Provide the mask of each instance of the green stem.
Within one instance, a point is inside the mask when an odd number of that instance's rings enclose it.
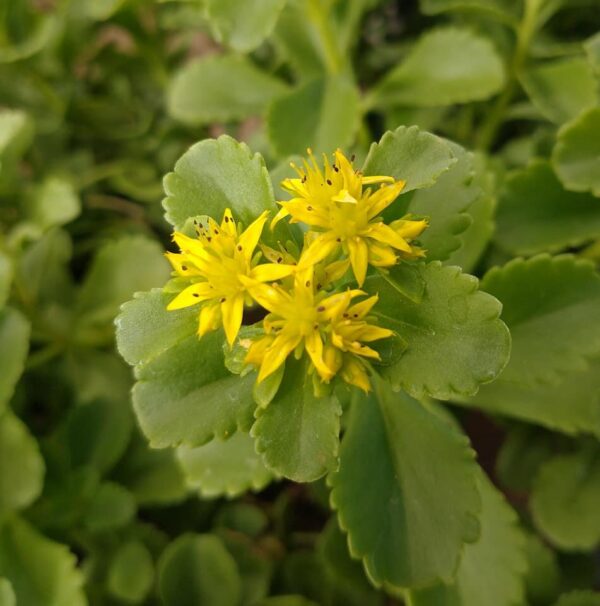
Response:
[[[489,150],[495,142],[498,131],[502,124],[507,110],[517,90],[518,78],[526,61],[531,40],[538,24],[538,16],[543,0],[526,0],[523,16],[517,30],[515,49],[508,72],[507,83],[503,92],[497,99],[485,122],[481,127],[478,139],[478,147],[485,151]]]

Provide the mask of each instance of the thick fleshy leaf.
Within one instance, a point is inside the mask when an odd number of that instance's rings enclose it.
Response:
[[[596,359],[584,370],[571,372],[560,378],[558,383],[553,382],[535,385],[526,385],[521,383],[519,379],[528,380],[526,368],[515,368],[511,360],[505,371],[507,380],[504,374],[494,383],[482,387],[476,396],[461,402],[497,414],[501,414],[536,423],[553,430],[573,435],[580,433],[592,433],[600,438],[600,408],[598,404],[598,394],[600,390],[600,360]],[[530,345],[541,352],[546,345],[539,338]],[[552,328],[539,328],[539,335],[545,337]],[[518,334],[513,339],[518,339],[517,348],[521,348],[521,338]],[[511,374],[516,380],[511,380]]]
[[[585,42],[583,46],[584,46],[588,59],[596,76],[600,76],[600,32],[594,35]]]
[[[136,512],[135,502],[132,494],[122,486],[113,482],[106,482],[101,484],[92,498],[88,509],[85,513],[83,522],[86,528],[93,532],[97,533],[117,530],[125,526],[132,521]]]
[[[12,585],[8,579],[4,578],[0,578],[0,606],[16,606],[16,597]]]
[[[202,496],[208,498],[220,496],[235,497],[249,490],[260,491],[273,479],[273,475],[264,465],[260,456],[255,452],[254,441],[247,433],[238,432],[226,440],[213,440],[209,443],[196,448],[182,447],[178,448],[178,457],[184,472],[187,484],[191,488],[198,489]]]
[[[555,60],[528,68],[521,76],[521,82],[534,105],[549,120],[560,125],[576,117],[584,110],[594,106],[598,103],[597,85],[589,62],[583,57],[569,57]]]
[[[477,542],[465,546],[454,582],[450,585],[440,585],[411,593],[411,606],[507,606],[518,606],[524,603],[524,585],[523,578],[526,568],[526,561],[524,551],[524,538],[517,526],[517,516],[491,482],[481,472],[478,484],[482,499],[481,534]]]
[[[68,223],[77,217],[80,212],[80,200],[74,185],[67,179],[55,176],[47,178],[34,192],[29,201],[28,212],[31,220],[42,229],[47,229],[56,225],[62,225]]]
[[[114,242],[110,242],[101,248],[95,257],[78,294],[77,309],[82,327],[110,323],[117,314],[120,306],[137,291],[143,291],[164,284],[169,276],[169,266],[158,243],[143,236],[124,236]]]
[[[107,586],[110,593],[115,597],[129,604],[142,603],[151,590],[154,577],[154,569],[152,557],[146,546],[139,541],[132,540],[121,545],[110,563],[107,578]]]
[[[197,606],[201,604],[209,604],[213,606],[237,606],[241,592],[241,580],[234,560],[216,535],[184,534],[171,543],[163,553],[158,564],[159,584],[159,591],[165,606]]]
[[[0,414],[2,413],[6,404],[12,396],[16,384],[23,371],[29,345],[30,326],[24,316],[17,310],[6,308],[0,311],[0,360],[2,360],[2,370],[0,374]]]
[[[600,606],[600,593],[589,591],[574,591],[563,594],[560,598],[553,606]]]
[[[262,157],[258,154],[253,155],[247,146],[227,136],[223,136],[216,139],[207,139],[192,146],[177,162],[174,171],[165,176],[164,185],[167,196],[163,202],[167,220],[179,230],[183,227],[188,218],[200,215],[208,215],[220,221],[226,208],[231,208],[235,221],[241,221],[246,227],[265,210],[276,211],[271,183]]]
[[[2,109],[0,112],[0,191],[5,182],[12,180],[16,163],[29,145],[33,136],[33,122],[29,116],[24,112],[20,110],[8,109]]]
[[[485,292],[478,291],[478,279],[460,272],[459,268],[442,266],[438,261],[427,265],[418,266],[425,284],[425,291],[421,302],[414,302],[404,296],[394,284],[394,269],[387,278],[375,277],[367,279],[366,288],[370,293],[378,293],[380,298],[373,312],[380,324],[397,332],[407,343],[407,349],[395,364],[381,369],[395,387],[404,389],[418,399],[427,394],[439,399],[448,399],[461,394],[475,394],[480,384],[492,381],[504,367],[508,359],[510,348],[510,336],[506,327],[500,319],[501,303]]]
[[[557,142],[553,151],[552,162],[559,178],[567,189],[574,191],[590,191],[596,196],[600,197],[600,106],[587,111],[562,127],[558,134]]]
[[[487,15],[491,15],[500,20],[509,24],[517,24],[520,16],[521,4],[520,0],[420,0],[420,5],[421,9],[424,13],[433,15],[449,11],[479,11]]]
[[[352,556],[362,558],[368,575],[375,584],[409,588],[441,581],[450,582],[454,576],[464,544],[478,539],[478,517],[480,501],[476,485],[477,468],[466,438],[406,394],[393,392],[385,380],[377,379],[374,394],[355,400],[340,452],[340,470],[328,478],[332,487],[331,504],[337,510],[341,528],[347,533]]]
[[[76,557],[63,545],[50,540],[42,535],[26,521],[16,517],[9,517],[0,526],[0,576],[6,577],[11,583],[19,605],[36,606],[86,606],[87,600],[83,591],[83,576],[76,566]]]
[[[152,447],[161,448],[183,444],[197,447],[206,443],[216,435],[224,439],[240,428],[248,431],[253,420],[254,404],[251,391],[256,375],[251,374],[241,378],[232,374],[225,368],[222,347],[224,337],[221,331],[209,333],[200,340],[196,334],[198,309],[167,311],[166,306],[172,295],[156,290],[147,293],[142,293],[122,307],[122,311],[117,320],[117,338],[119,350],[128,362],[136,365],[137,382],[133,390],[133,404],[141,427]]]
[[[563,550],[592,550],[600,541],[600,453],[597,449],[556,456],[543,465],[534,483],[530,505],[534,521],[539,530],[554,544]]]
[[[560,569],[556,553],[543,541],[537,535],[528,534],[526,538],[525,551],[527,558],[528,569],[525,578],[527,603],[536,604],[550,604],[559,594],[562,582]]]
[[[262,114],[269,102],[286,91],[287,87],[282,81],[259,68],[246,57],[233,55],[212,55],[190,62],[175,75],[169,86],[167,101],[168,110],[171,116],[180,121],[193,126],[244,119],[250,116]]]
[[[1,251],[0,252],[0,308],[1,310],[8,298],[10,291],[13,273],[12,263],[8,256]]]
[[[440,175],[448,170],[456,161],[455,156],[449,144],[441,138],[422,130],[415,126],[408,127],[402,125],[394,131],[389,131],[385,133],[379,142],[372,144],[362,170],[365,175],[375,175],[392,176],[396,179],[407,181],[401,193],[417,189],[428,187],[434,184]]]
[[[504,70],[503,65],[492,43],[487,39],[474,33],[470,30],[453,27],[443,27],[431,31],[421,36],[401,64],[386,75],[373,91],[369,99],[371,104],[378,107],[384,107],[396,105],[425,106],[441,106],[487,99],[501,89],[504,82]]]
[[[236,0],[206,0],[204,4],[206,12],[218,41],[223,42],[237,51],[246,52],[253,50],[271,33],[286,0],[246,0],[241,3]],[[239,93],[236,85],[236,92],[238,97]]]
[[[504,249],[515,254],[529,255],[541,252],[552,252],[579,245],[600,236],[600,201],[590,194],[572,192],[565,190],[553,171],[550,163],[544,160],[534,160],[528,167],[515,173],[505,181],[505,186],[500,196],[496,220],[497,224],[496,241]]]
[[[568,255],[554,257],[540,255],[529,260],[515,259],[503,267],[490,270],[482,280],[482,288],[499,299],[503,305],[503,319],[510,329],[512,338],[512,350],[510,362],[501,378],[501,383],[517,386],[532,385],[546,382],[557,384],[561,377],[572,371],[585,371],[588,367],[588,357],[600,354],[600,277],[595,271],[593,264]]]
[[[463,234],[468,228],[472,221],[468,211],[470,207],[483,193],[481,180],[486,178],[485,173],[476,171],[474,156],[457,145],[452,145],[452,149],[458,161],[446,172],[440,176],[433,186],[414,192],[409,199],[406,211],[415,215],[429,217],[429,226],[418,239],[426,251],[426,258],[431,261],[436,260],[444,261],[456,250],[460,248]]]
[[[345,76],[328,76],[307,83],[287,94],[276,99],[270,106],[267,117],[267,126],[269,139],[277,155],[283,157],[295,154],[304,155],[307,148],[311,148],[316,152],[332,152],[338,147],[343,148],[351,144],[359,125],[360,116],[358,91],[353,83]]]
[[[43,485],[45,466],[36,441],[27,428],[17,417],[10,413],[0,416],[0,518],[8,512],[22,509],[28,506],[40,495]]]
[[[308,482],[316,480],[337,467],[338,455],[341,407],[335,395],[316,397],[313,391],[313,376],[309,375],[306,361],[288,359],[282,383],[276,396],[265,410],[259,412],[259,416],[252,427],[251,434],[256,440],[256,451],[261,453],[266,466],[278,474],[298,482]]]

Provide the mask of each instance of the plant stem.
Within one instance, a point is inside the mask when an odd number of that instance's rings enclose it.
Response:
[[[487,151],[491,148],[496,139],[498,131],[502,124],[507,110],[517,90],[518,78],[527,58],[529,46],[538,24],[538,16],[543,0],[526,0],[523,15],[516,32],[516,41],[515,50],[510,65],[507,78],[507,83],[503,92],[498,98],[494,106],[488,115],[487,119],[481,127],[477,143],[478,148]]]

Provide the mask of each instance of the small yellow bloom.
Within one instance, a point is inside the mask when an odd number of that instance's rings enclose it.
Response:
[[[423,251],[411,243],[427,226],[427,220],[401,219],[386,225],[378,215],[398,197],[406,183],[387,176],[365,176],[355,169],[340,149],[335,152],[333,165],[325,155],[323,171],[318,165],[314,156],[309,150],[311,164],[305,161],[303,169],[294,166],[299,176],[284,180],[281,186],[294,196],[291,200],[278,202],[282,208],[272,222],[272,226],[283,217],[291,215],[291,222],[303,222],[319,233],[302,255],[300,266],[306,267],[317,263],[341,248],[349,257],[359,287],[363,284],[369,264],[378,267],[389,267],[397,263],[398,259],[414,259],[424,255]],[[372,188],[377,183],[380,187]]]
[[[245,361],[260,368],[258,378],[259,382],[275,372],[293,351],[298,357],[305,349],[320,379],[327,383],[338,373],[347,382],[369,391],[368,377],[361,357],[379,360],[379,353],[362,343],[373,341],[391,336],[393,331],[368,324],[364,319],[377,300],[376,295],[351,306],[352,299],[365,293],[359,290],[351,290],[327,296],[323,291],[315,293],[313,282],[314,271],[312,267],[296,272],[293,291],[289,292],[278,285],[268,285],[244,279],[253,298],[269,312],[263,323],[266,335],[251,343]]]
[[[241,327],[244,305],[251,306],[253,302],[243,279],[248,279],[255,283],[274,281],[289,275],[297,268],[291,265],[276,263],[258,265],[260,254],[254,254],[268,214],[264,212],[243,233],[235,224],[230,209],[226,209],[220,226],[211,218],[205,223],[197,224],[197,238],[191,238],[179,232],[174,232],[173,239],[180,248],[180,253],[165,253],[178,275],[192,282],[169,303],[167,310],[176,310],[201,303],[198,332],[200,336],[223,325],[228,343],[232,345]]]

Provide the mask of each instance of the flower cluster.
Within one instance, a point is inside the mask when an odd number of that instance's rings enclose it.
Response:
[[[292,164],[299,177],[284,180],[281,186],[292,194],[292,200],[277,202],[282,207],[271,223],[271,228],[284,217],[307,226],[303,250],[296,255],[281,246],[276,250],[260,241],[267,218],[266,211],[244,231],[235,223],[230,210],[226,209],[220,226],[212,218],[196,225],[196,238],[176,232],[173,237],[181,252],[167,254],[177,276],[188,284],[168,305],[169,310],[200,304],[198,335],[223,326],[228,343],[233,345],[242,324],[244,308],[259,306],[268,312],[262,323],[264,333],[249,344],[245,362],[259,368],[259,382],[278,370],[293,351],[298,358],[306,351],[316,375],[326,384],[336,375],[367,392],[370,387],[365,360],[379,360],[379,353],[366,344],[393,335],[392,331],[369,323],[367,316],[377,301],[377,296],[366,297],[362,290],[336,287],[351,270],[359,287],[363,286],[369,266],[383,268],[392,266],[400,260],[421,258],[425,252],[413,242],[427,226],[426,220],[407,217],[386,224],[380,215],[397,197],[406,183],[386,176],[365,176],[353,168],[352,162],[338,149],[330,162],[325,155],[322,169],[309,149],[309,158],[300,169]]]

